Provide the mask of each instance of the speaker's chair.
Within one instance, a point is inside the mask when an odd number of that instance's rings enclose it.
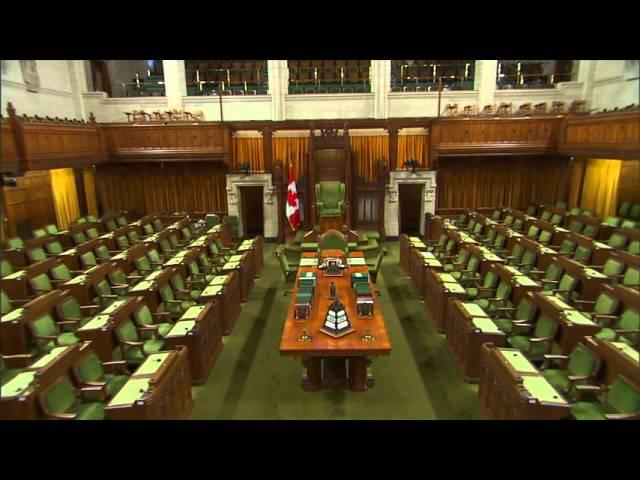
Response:
[[[345,209],[346,188],[344,183],[336,181],[323,181],[315,185],[316,213],[317,211],[318,216],[335,216],[344,215]]]

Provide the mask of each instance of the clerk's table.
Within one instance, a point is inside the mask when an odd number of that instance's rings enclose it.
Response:
[[[391,354],[391,345],[384,323],[379,300],[373,295],[373,316],[359,316],[356,307],[356,294],[351,285],[351,274],[356,273],[368,273],[362,252],[355,252],[350,255],[342,276],[325,276],[325,272],[318,267],[318,260],[314,252],[304,252],[296,279],[280,345],[280,353],[284,356],[302,357],[307,372],[301,384],[306,391],[316,391],[326,388],[346,388],[356,391],[367,391],[369,383],[368,379],[367,366],[371,357]],[[353,331],[338,339],[321,332],[330,305],[333,300],[328,296],[332,281],[336,287],[337,297],[343,304]],[[308,272],[315,273],[317,279],[311,303],[310,315],[304,319],[295,319],[295,306],[300,276]],[[321,258],[344,258],[345,254],[340,250],[327,249],[321,252]],[[300,341],[304,331],[311,337],[310,341]],[[375,287],[369,282],[372,292]]]

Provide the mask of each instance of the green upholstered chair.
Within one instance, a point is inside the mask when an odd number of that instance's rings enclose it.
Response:
[[[121,389],[129,379],[130,374],[125,361],[112,361],[103,363],[95,353],[91,352],[78,364],[73,366],[72,370],[77,383],[84,389],[86,400],[95,401],[107,400],[114,397]],[[92,387],[87,390],[86,387]]]
[[[602,316],[598,318],[605,326],[600,332],[596,334],[596,337],[605,340],[621,342],[626,343],[632,347],[636,348],[640,348],[640,311],[630,307],[623,310],[621,315],[612,319],[608,318],[603,323],[604,317]]]
[[[537,313],[537,308],[529,298],[523,297],[520,301],[517,308],[513,306],[503,307],[497,307],[494,318],[494,322],[499,329],[507,334],[511,333],[515,324],[524,323],[531,323]]]
[[[33,234],[35,238],[39,238],[46,237],[48,234],[44,228],[41,228],[33,230]]]
[[[606,244],[611,247],[620,249],[624,249],[629,239],[623,234],[618,232],[614,232],[610,237]]]
[[[145,237],[152,236],[154,233],[153,225],[150,223],[148,223],[142,226],[142,230],[143,234]]]
[[[477,222],[476,222],[475,218],[471,218],[468,224],[459,228],[462,230],[464,230],[469,232],[472,231],[475,226]]]
[[[372,264],[367,264],[373,283],[375,284],[377,283],[377,279],[381,266],[382,261],[384,256],[384,252],[379,252],[375,259],[374,263]]]
[[[131,287],[143,279],[144,277],[140,275],[125,275],[123,271],[119,268],[116,268],[108,273],[108,279],[113,289],[114,288],[122,288],[127,289]]]
[[[568,228],[570,232],[577,233],[581,233],[584,227],[584,223],[574,218],[569,223]]]
[[[535,240],[537,239],[540,232],[540,228],[536,225],[531,225],[526,233],[526,237]]]
[[[117,245],[120,250],[125,250],[131,247],[131,245],[128,238],[124,235],[119,235],[121,236],[117,236],[115,240]]]
[[[610,258],[602,265],[590,265],[589,267],[600,272],[610,278],[620,280],[624,277],[623,273],[626,266],[624,262],[616,258]]]
[[[342,250],[346,253],[348,253],[348,248],[347,241],[344,235],[338,230],[330,229],[320,236],[318,243],[318,250],[321,251],[324,249],[338,249]]]
[[[200,296],[207,283],[202,280],[190,279],[184,280],[181,275],[175,274],[169,279],[173,290],[178,300],[197,300]]]
[[[12,311],[13,309],[12,301],[11,300],[4,290],[0,290],[0,315],[4,315]]]
[[[434,252],[435,256],[441,261],[445,261],[446,260],[455,258],[454,251],[456,246],[456,242],[452,239],[448,239],[446,243],[444,248]]]
[[[572,304],[574,300],[578,299],[578,294],[577,290],[578,286],[578,279],[570,274],[565,272],[561,277],[559,282],[557,288],[551,289],[552,294],[571,304]]]
[[[50,419],[65,420],[103,420],[105,416],[103,403],[99,401],[90,401],[86,399],[84,391],[88,391],[95,392],[95,389],[87,390],[80,390],[80,393],[76,390],[67,376],[63,376],[49,387],[38,397],[38,401],[46,418]]]
[[[632,219],[636,220],[640,220],[640,203],[637,203],[632,206],[629,213],[629,217]]]
[[[552,214],[550,211],[546,210],[544,210],[541,215],[540,219],[545,221],[549,221],[551,218]]]
[[[542,230],[539,235],[537,241],[541,244],[547,246],[550,244],[552,237],[552,233],[546,230]]]
[[[640,269],[635,266],[629,266],[626,271],[621,281],[622,285],[632,288],[636,290],[640,290]]]
[[[156,337],[149,339],[143,339],[132,320],[126,320],[116,329],[116,333],[122,353],[123,358],[130,364],[139,364],[143,362],[148,355],[159,352],[164,346],[164,340]]]
[[[525,212],[527,216],[536,216],[537,211],[537,207],[535,205],[532,205],[528,206]],[[495,210],[494,211],[495,213]]]
[[[72,240],[74,244],[76,246],[81,244],[87,241],[88,239],[84,232],[78,232],[73,234],[72,235]]]
[[[29,279],[29,285],[32,292],[36,295],[40,295],[48,292],[52,290],[53,288],[51,281],[46,273],[42,273]]]
[[[74,321],[67,321],[61,320],[56,322],[49,312],[32,321],[27,323],[37,351],[41,353],[47,353],[57,346],[68,346],[79,342],[78,337],[72,332],[63,332],[61,329],[66,326],[74,326],[78,323]]]
[[[46,244],[45,243],[45,248],[49,254],[53,255],[57,255],[63,253],[64,249],[60,242],[56,240],[53,241]]]
[[[482,237],[480,236],[476,236],[476,240],[480,242],[485,245],[492,245],[495,240],[497,233],[495,229],[491,228],[487,232],[486,236]]]
[[[162,230],[164,226],[162,220],[159,218],[157,218],[152,221],[152,226],[155,232],[158,232]]]
[[[223,241],[219,238],[215,238],[214,241],[215,242],[220,254],[224,255],[226,261],[227,256],[231,256],[237,254],[236,250],[229,247],[225,247]]]
[[[345,209],[346,187],[344,183],[336,181],[323,181],[325,182],[320,182],[315,185],[315,190],[316,212],[318,216],[333,216],[344,215]]]
[[[522,230],[524,221],[523,220],[522,218],[515,218],[511,226],[511,229],[515,231],[519,232]]]
[[[181,247],[185,245],[185,243],[180,241],[178,238],[177,234],[173,231],[168,237],[170,243],[173,249],[173,250],[178,251]]]
[[[194,260],[187,264],[187,268],[190,276],[193,280],[202,282],[208,284],[216,276],[212,274],[202,271],[197,262]]]
[[[229,215],[225,217],[224,222],[225,223],[230,225],[231,234],[233,239],[237,239],[239,236],[239,220],[237,216],[235,215]]]
[[[102,262],[110,260],[111,256],[111,253],[106,245],[98,245],[94,250],[95,255],[98,262]]]
[[[220,218],[218,215],[214,214],[207,214],[205,217],[205,225],[207,229],[209,229],[221,223]]]
[[[197,261],[200,268],[205,274],[211,275],[215,275],[220,274],[220,270],[224,263],[218,258],[214,257],[210,258],[206,252],[207,251],[201,251],[197,257]]]
[[[581,245],[578,245],[575,250],[573,254],[573,260],[586,265],[589,264],[591,257],[592,253],[592,249]]]
[[[100,234],[97,228],[93,227],[91,227],[86,230],[86,234],[88,238],[92,239],[97,238],[101,235]]]
[[[511,253],[503,257],[507,260],[507,265],[517,265],[520,263],[523,256],[525,252],[525,248],[520,244],[516,243],[511,250],[511,252],[505,251],[500,252],[503,253]]]
[[[193,238],[193,234],[190,228],[188,227],[181,227],[181,232],[183,239],[186,243],[189,243]]]
[[[637,226],[637,222],[633,220],[627,219],[622,221],[620,228],[633,229],[635,229]]]
[[[57,225],[53,224],[49,224],[44,227],[47,234],[52,235],[59,233],[59,229],[58,229]]]
[[[73,278],[73,273],[82,273],[77,271],[72,272],[65,264],[59,264],[50,269],[50,274],[51,276],[50,281],[58,287],[63,284],[67,282]]]
[[[157,249],[153,248],[150,248],[146,254],[152,266],[158,268],[156,267],[161,267],[163,263],[164,263],[163,258],[159,253]]]
[[[612,420],[640,418],[640,388],[627,379],[623,376],[618,376],[614,382],[609,386],[581,385],[575,387],[578,397],[578,401],[571,405],[571,410],[572,416],[578,420],[603,420],[608,419]],[[583,401],[583,396],[588,393],[595,394],[600,394],[600,397],[596,397],[596,401]]]
[[[578,344],[569,355],[544,354],[544,363],[541,368],[543,375],[555,389],[562,393],[569,398],[574,398],[575,394],[574,385],[592,384],[595,379],[601,364],[600,358],[594,354],[592,350],[581,344]],[[560,368],[551,368],[555,366]]]
[[[577,244],[569,239],[564,239],[561,243],[557,250],[559,254],[569,257],[573,257]]]
[[[497,222],[499,220],[502,213],[502,209],[497,208],[493,210],[491,215],[491,219]],[[533,208],[534,214],[535,212],[535,205]],[[526,211],[529,212],[529,209]]]
[[[546,271],[532,270],[527,274],[542,284],[543,288],[543,291],[549,291],[553,288],[558,285],[563,272],[562,268],[556,263],[552,263],[548,266]]]
[[[568,206],[568,203],[564,201],[558,201],[555,206],[558,208],[565,210],[567,210]]]
[[[491,271],[486,273],[486,274],[482,282],[476,281],[471,285],[465,288],[466,293],[468,294],[471,299],[486,299],[491,298],[496,289],[498,281],[498,276]]]
[[[470,232],[473,237],[474,235],[474,238],[481,235],[484,227],[482,223],[478,222]]]
[[[155,269],[151,267],[151,263],[149,259],[146,255],[144,255],[134,260],[134,264],[136,271],[140,273],[141,275],[145,276],[152,272]]]
[[[167,239],[169,238],[165,238],[161,240],[160,240],[159,244],[161,252],[165,257],[170,256],[171,256],[177,252],[172,248],[170,241]]]
[[[0,262],[0,278],[4,278],[6,276],[10,275],[15,272],[14,271],[12,264],[6,259],[1,259]]]
[[[510,214],[507,214],[503,220],[502,224],[505,226],[509,226],[509,227],[513,224],[514,218],[514,216]]]
[[[571,215],[576,216],[581,214],[582,213],[582,209],[579,207],[573,207],[569,210],[568,214]]]
[[[594,225],[586,225],[581,233],[581,234],[589,238],[596,239],[599,233],[599,227],[598,227]]]
[[[226,262],[230,257],[232,255],[223,253],[218,246],[218,245],[215,241],[208,244],[208,250],[211,257],[213,259],[217,262],[222,263]]]
[[[123,215],[118,215],[120,216],[116,217],[116,221],[119,226],[125,226],[129,223],[128,222],[127,218]]]
[[[169,312],[172,318],[176,319],[181,317],[187,309],[197,304],[196,302],[190,299],[186,300],[179,300],[176,296],[170,284],[168,283],[158,289],[162,300],[162,302],[159,311]]]
[[[125,294],[121,289],[117,288],[122,292],[122,296],[114,294],[114,290],[106,279],[103,279],[94,285],[94,289],[97,295],[97,297],[93,303],[98,304],[105,308],[112,304],[115,300],[127,298]]]
[[[581,300],[575,300],[574,304],[585,316],[602,325],[606,325],[617,318],[616,314],[620,306],[620,302],[618,298],[612,296],[606,291],[602,291],[595,301]]]
[[[26,246],[24,242],[21,238],[17,237],[12,237],[14,238],[10,238],[6,241],[8,249],[12,250],[17,249],[22,249]]]
[[[561,225],[561,224],[563,220],[563,215],[557,214],[553,214],[549,221],[552,225]]]
[[[91,305],[81,306],[75,297],[69,296],[56,305],[56,311],[59,319],[65,322],[66,327],[61,328],[66,331],[74,330],[82,326],[90,320],[96,314],[100,311],[101,307],[98,305]]]
[[[31,264],[39,262],[47,259],[48,255],[42,247],[39,247],[27,250],[27,256]]]
[[[479,259],[474,256],[469,256],[466,263],[466,267],[452,271],[451,275],[462,285],[468,285],[471,283],[473,283],[480,278],[478,270],[480,263]]]
[[[141,241],[140,235],[138,234],[137,230],[133,229],[134,230],[129,230],[126,234],[130,244],[134,244],[142,242]]]
[[[603,222],[603,224],[615,227],[619,227],[622,221],[622,219],[618,217],[613,216],[609,216],[608,218],[607,216]]]
[[[133,317],[139,333],[141,337],[146,340],[154,338],[163,337],[170,331],[173,326],[173,322],[171,320],[171,314],[168,312],[162,312],[152,313],[147,305],[143,305],[134,312]],[[169,320],[165,322],[156,322],[156,320]]]
[[[276,249],[275,254],[278,259],[281,269],[285,278],[285,282],[289,281],[292,275],[294,279],[297,274],[297,270],[300,264],[290,263],[281,249]]]
[[[506,240],[505,236],[501,234],[497,234],[494,239],[493,243],[488,246],[488,249],[494,253],[499,252],[503,250],[506,242]]]
[[[84,217],[80,217],[73,223],[78,224],[86,223],[87,221],[88,220]]]
[[[445,272],[452,272],[455,270],[459,270],[463,269],[466,265],[469,259],[470,255],[469,251],[463,248],[458,253],[450,262],[444,264],[443,268]]]
[[[623,202],[619,207],[618,212],[618,216],[621,217],[628,217],[630,212],[631,206],[630,202]]]
[[[94,267],[98,265],[98,262],[95,255],[92,251],[88,251],[80,255],[79,259],[83,269],[88,269]]]
[[[481,308],[491,316],[497,312],[497,308],[506,304],[511,294],[512,288],[510,284],[500,279],[497,287],[495,291],[495,296],[493,297],[475,299],[474,303],[478,304]]]
[[[105,222],[105,227],[108,232],[111,232],[117,229],[119,227],[114,219],[112,219]]]
[[[537,260],[537,254],[535,251],[526,249],[520,261],[520,262],[515,264],[516,268],[518,268],[522,273],[527,274],[534,268]]]
[[[86,216],[87,221],[90,222],[96,222],[98,221],[97,217],[93,214],[90,214]]]
[[[523,323],[513,324],[512,334],[506,339],[511,347],[519,349],[526,356],[531,360],[543,360],[544,356],[552,351],[552,346],[559,325],[544,314],[540,314],[535,325],[528,323]],[[525,332],[533,330],[532,335],[524,335]]]

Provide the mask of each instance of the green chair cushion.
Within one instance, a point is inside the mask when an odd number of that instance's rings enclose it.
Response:
[[[99,402],[92,402],[90,403],[84,403],[72,408],[71,412],[77,414],[76,420],[103,420],[105,417],[104,408],[104,404]]]

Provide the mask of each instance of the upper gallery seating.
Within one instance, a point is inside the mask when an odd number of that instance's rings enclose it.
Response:
[[[316,93],[365,93],[370,91],[370,60],[288,60],[289,80],[289,94]]]
[[[186,60],[185,67],[187,82],[187,94],[191,96],[200,95],[209,95],[221,93],[227,95],[266,95],[268,90],[268,79],[267,62],[263,60]]]

